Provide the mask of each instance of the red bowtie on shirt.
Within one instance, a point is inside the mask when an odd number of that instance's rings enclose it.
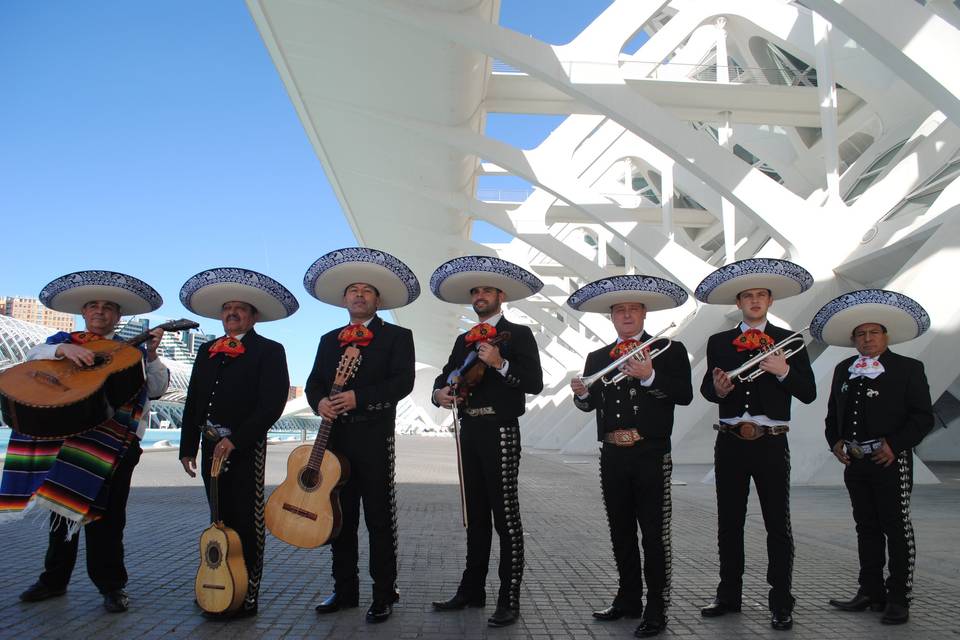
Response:
[[[102,336],[93,332],[83,331],[70,333],[70,340],[72,344],[82,345],[86,343],[106,339]]]
[[[485,322],[473,326],[467,333],[465,337],[466,344],[470,345],[479,342],[487,342],[497,335],[497,331],[495,327]]]
[[[633,350],[642,343],[639,341],[633,338],[624,340],[616,345],[610,352],[611,359],[616,360]]]
[[[339,332],[338,339],[341,347],[351,344],[360,347],[364,347],[369,345],[374,337],[372,331],[362,324],[350,324]]]
[[[229,336],[224,336],[215,341],[209,350],[209,357],[212,358],[218,353],[222,353],[228,357],[234,358],[239,356],[245,352],[245,348],[240,339]]]
[[[748,351],[752,351],[760,349],[767,349],[775,344],[773,338],[758,329],[750,329],[742,333],[735,338],[732,342],[738,352]]]

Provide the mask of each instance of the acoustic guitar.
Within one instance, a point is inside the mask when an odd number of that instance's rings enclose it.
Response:
[[[213,518],[213,522],[200,536],[200,562],[195,581],[195,594],[198,605],[208,613],[231,613],[239,609],[246,597],[248,586],[248,575],[243,556],[241,540],[235,530],[224,525],[219,515],[218,477],[223,469],[222,460],[214,457],[210,474],[210,499]]]
[[[120,407],[136,395],[145,383],[145,366],[142,353],[136,346],[151,339],[150,331],[146,331],[125,341],[99,340],[86,343],[82,346],[94,352],[94,365],[80,367],[68,359],[27,361],[0,372],[0,409],[5,423],[18,432],[40,438],[61,438],[84,432],[100,424],[107,419],[108,407]],[[183,319],[162,324],[156,327],[165,331],[178,331],[199,327],[196,322]]]
[[[274,536],[294,546],[305,548],[313,548],[326,544],[340,533],[342,514],[339,501],[339,491],[349,476],[349,465],[346,459],[326,448],[333,422],[324,417],[313,445],[303,445],[293,450],[288,458],[286,479],[272,493],[265,507],[266,526]],[[358,347],[350,346],[345,351],[339,363],[330,395],[337,394],[354,374],[361,358]]]

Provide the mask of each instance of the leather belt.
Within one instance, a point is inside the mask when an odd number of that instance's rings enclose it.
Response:
[[[851,441],[844,441],[847,453],[852,457],[856,459],[861,459],[870,454],[883,448],[883,441],[880,439],[873,439],[863,442],[859,442],[855,440]]]
[[[353,424],[367,422],[375,419],[374,416],[362,414],[344,414],[337,416],[336,421],[341,424]]]
[[[644,436],[640,434],[636,428],[619,429],[605,433],[603,441],[608,444],[612,444],[619,447],[632,447],[637,442],[644,441]]]
[[[461,413],[467,416],[472,417],[477,417],[497,414],[493,406],[487,406],[486,407],[468,408],[461,409]]]
[[[722,433],[729,433],[743,440],[750,441],[755,440],[766,435],[771,435],[773,436],[785,434],[789,431],[789,425],[775,425],[773,426],[761,425],[751,422],[744,421],[736,424],[714,424],[714,429]]]

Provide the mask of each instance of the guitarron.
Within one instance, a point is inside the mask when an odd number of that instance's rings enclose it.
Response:
[[[339,501],[339,491],[349,476],[349,465],[346,459],[327,448],[332,422],[324,418],[318,431],[314,444],[297,447],[289,456],[285,481],[272,492],[265,509],[266,526],[274,536],[294,546],[305,548],[313,548],[326,544],[340,533],[342,514]],[[350,346],[345,351],[339,363],[330,395],[341,392],[344,385],[354,374],[361,358],[358,347]]]
[[[145,367],[141,351],[136,346],[150,339],[151,334],[147,331],[125,341],[98,340],[86,343],[83,347],[94,352],[95,362],[90,366],[78,366],[68,359],[27,361],[0,372],[0,409],[5,423],[20,433],[40,438],[61,438],[84,432],[100,424],[107,419],[107,407],[120,407],[139,392],[145,381]],[[157,327],[166,331],[177,331],[198,327],[198,323],[187,320],[179,320],[162,324]]]
[[[239,609],[246,597],[248,586],[248,575],[243,556],[241,540],[235,530],[224,525],[219,515],[218,479],[222,469],[222,461],[218,458],[214,458],[210,474],[210,497],[213,519],[212,524],[204,530],[200,538],[200,562],[195,581],[195,594],[198,605],[205,611],[211,613],[231,613]]]

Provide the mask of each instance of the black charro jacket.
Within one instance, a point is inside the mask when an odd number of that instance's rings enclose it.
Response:
[[[709,338],[707,348],[707,367],[701,386],[701,394],[706,400],[719,404],[719,418],[736,418],[747,412],[754,416],[764,415],[773,420],[789,421],[791,402],[793,397],[808,405],[816,399],[816,385],[808,354],[805,348],[788,360],[789,372],[782,382],[772,375],[765,373],[753,381],[744,383],[734,380],[734,389],[724,398],[718,398],[713,383],[713,369],[718,367],[725,371],[730,371],[742,365],[756,355],[756,351],[737,351],[732,341],[741,333],[739,324],[733,329],[715,334]],[[765,333],[778,342],[790,336],[793,332],[767,322]]]
[[[605,433],[618,429],[636,428],[640,434],[649,439],[669,440],[672,433],[675,405],[689,405],[693,397],[690,362],[685,345],[675,340],[667,350],[653,359],[654,379],[650,387],[644,387],[639,380],[628,377],[614,385],[606,385],[601,381],[593,383],[585,400],[574,396],[575,406],[584,411],[597,410],[597,426],[598,440],[602,440]],[[616,345],[615,341],[587,355],[583,376],[588,376],[608,366],[613,360],[609,354]],[[640,339],[641,343],[649,340],[651,336],[644,331]],[[614,371],[607,376],[611,378],[618,372]]]
[[[214,341],[207,342],[200,347],[193,366],[183,414],[180,448],[180,457],[196,457],[201,439],[201,428],[207,420],[232,430],[231,441],[239,451],[246,451],[265,439],[267,432],[281,415],[289,394],[289,378],[284,348],[281,344],[260,335],[252,327],[242,338],[244,353],[236,357],[229,357],[221,353],[210,357],[209,350]]]
[[[374,335],[370,345],[360,347],[361,361],[355,374],[343,387],[343,391],[354,390],[357,408],[344,414],[347,420],[338,419],[334,422],[332,434],[336,432],[338,424],[354,419],[365,419],[379,423],[389,422],[392,432],[398,403],[412,391],[415,380],[415,355],[412,331],[386,322],[376,315],[367,326]],[[321,337],[313,367],[306,383],[305,391],[309,405],[316,412],[319,402],[330,393],[340,359],[346,347],[341,347],[338,338],[342,327],[327,333]]]
[[[530,327],[513,323],[502,316],[495,327],[498,333],[505,331],[511,332],[511,340],[498,344],[501,356],[510,362],[505,376],[488,366],[478,385],[469,392],[463,408],[493,407],[498,418],[514,419],[525,413],[525,394],[539,394],[543,388],[543,376],[538,347]],[[434,390],[447,386],[447,378],[451,372],[460,367],[464,362],[469,350],[463,332],[456,339],[448,361],[434,383]]]
[[[835,368],[831,384],[831,390],[825,422],[825,437],[831,449],[839,440],[856,438],[859,442],[883,437],[895,453],[916,447],[930,431],[934,423],[929,388],[922,361],[897,354],[888,349],[878,358],[885,371],[873,380],[861,377],[850,381],[849,367],[858,357],[853,356],[843,360]],[[851,424],[854,419],[858,425]]]

